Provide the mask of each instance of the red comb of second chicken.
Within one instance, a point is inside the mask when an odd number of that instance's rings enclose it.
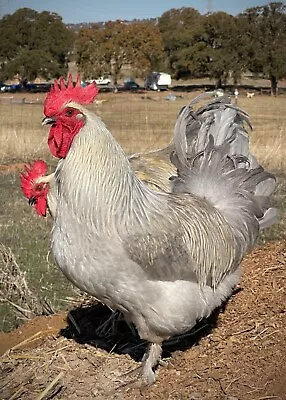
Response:
[[[52,116],[58,112],[65,104],[71,101],[76,102],[80,104],[90,104],[93,102],[99,91],[94,82],[84,87],[81,86],[81,82],[80,75],[77,76],[75,87],[72,80],[72,75],[69,75],[68,81],[66,86],[64,79],[61,77],[58,82],[56,79],[49,92],[46,97],[44,104],[44,114],[47,116]]]

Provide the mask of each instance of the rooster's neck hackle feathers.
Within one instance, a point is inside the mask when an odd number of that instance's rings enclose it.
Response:
[[[69,103],[70,107],[79,109],[85,116],[85,124],[76,137],[75,137],[67,157],[59,163],[58,170],[55,176],[60,176],[62,193],[68,203],[72,198],[70,206],[77,214],[81,213],[81,219],[93,223],[95,214],[97,217],[96,225],[98,230],[109,234],[130,225],[143,223],[148,217],[148,212],[154,208],[160,207],[156,195],[150,190],[135,176],[128,159],[120,146],[115,140],[100,118],[80,105]],[[73,175],[73,182],[69,179]]]
[[[81,80],[80,75],[77,76],[77,80],[75,86],[72,79],[72,75],[70,73],[66,86],[64,79],[61,77],[58,82],[56,79],[49,92],[46,97],[44,104],[44,114],[47,116],[53,116],[69,102],[73,101],[80,104],[92,104],[99,91],[94,82],[84,87],[81,86]]]

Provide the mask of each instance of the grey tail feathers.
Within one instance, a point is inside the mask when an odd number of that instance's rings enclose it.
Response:
[[[260,228],[264,228],[273,224],[276,220],[277,210],[269,205],[269,199],[275,188],[275,177],[270,173],[265,171],[249,150],[249,136],[246,126],[251,127],[248,114],[232,104],[230,98],[222,97],[209,102],[195,111],[193,105],[203,97],[199,96],[186,107],[181,110],[175,126],[174,135],[175,150],[170,158],[177,169],[178,176],[173,178],[173,191],[177,193],[185,192],[192,193],[207,200],[217,208],[233,228],[237,235],[250,238],[254,242],[258,233],[258,223]]]

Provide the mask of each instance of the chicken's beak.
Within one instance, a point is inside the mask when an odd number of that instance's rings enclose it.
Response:
[[[42,121],[42,126],[52,124],[56,122],[56,119],[51,117],[45,117]]]
[[[36,197],[34,196],[33,196],[28,199],[28,203],[31,207],[32,206],[36,203]]]

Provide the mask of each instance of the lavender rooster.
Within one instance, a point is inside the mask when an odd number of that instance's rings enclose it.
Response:
[[[100,118],[83,106],[94,101],[97,91],[94,83],[84,88],[69,81],[67,85],[61,80],[55,83],[45,102],[43,124],[51,124],[48,142],[52,154],[60,159],[54,174],[43,184],[45,177],[39,178],[47,196],[47,202],[52,204],[54,224],[52,232],[51,247],[56,262],[66,277],[82,290],[92,295],[111,308],[120,310],[127,320],[134,323],[141,338],[150,343],[143,360],[143,379],[149,383],[155,380],[154,368],[160,360],[162,342],[171,337],[188,331],[202,318],[207,316],[226,299],[230,296],[241,275],[240,264],[243,258],[254,246],[260,230],[274,224],[277,210],[269,205],[269,199],[275,188],[275,177],[264,170],[249,151],[249,138],[245,125],[249,124],[248,115],[233,105],[227,97],[216,99],[195,110],[193,102],[181,111],[175,125],[173,143],[168,147],[172,163],[170,170],[178,172],[163,177],[154,190],[136,176],[128,158]],[[38,182],[30,169],[21,177],[24,194],[37,204],[37,193],[30,188]],[[165,161],[166,150],[161,153]]]

